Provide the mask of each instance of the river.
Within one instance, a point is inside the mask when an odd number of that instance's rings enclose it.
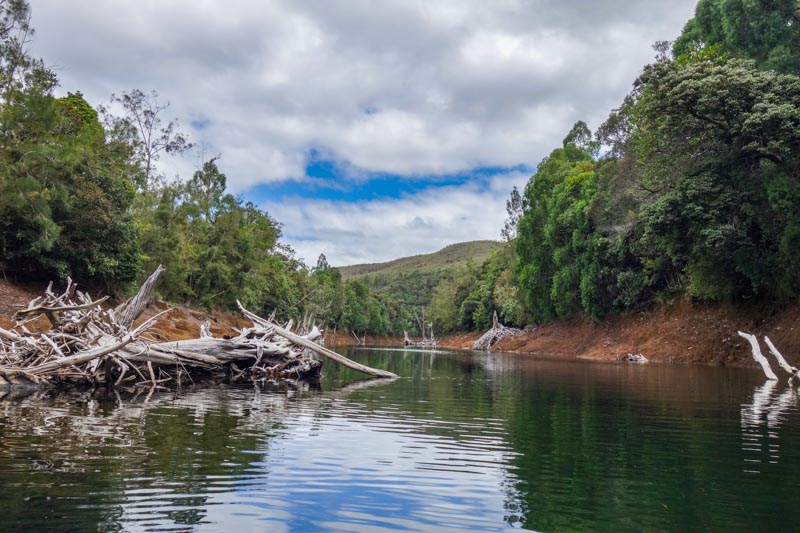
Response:
[[[796,392],[783,383],[766,383],[761,373],[753,370],[661,365],[610,364],[544,359],[526,356],[355,347],[346,354],[369,365],[389,369],[402,376],[395,381],[359,382],[357,374],[328,362],[320,389],[268,390],[250,386],[200,385],[179,391],[11,393],[0,400],[0,502],[2,530],[117,531],[498,531],[516,527],[542,531],[741,530],[796,530],[800,521],[800,405]]]

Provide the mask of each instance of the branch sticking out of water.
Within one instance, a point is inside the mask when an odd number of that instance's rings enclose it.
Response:
[[[761,366],[768,380],[777,380],[779,379],[772,369],[767,358],[762,354],[758,340],[755,335],[738,331],[739,336],[745,339],[750,343],[753,357]],[[764,340],[781,368],[790,374],[789,382],[796,378],[800,379],[800,370],[787,362],[783,356],[777,349],[769,338],[765,336]]]

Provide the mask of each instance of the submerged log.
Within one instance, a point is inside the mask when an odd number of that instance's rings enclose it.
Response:
[[[106,299],[92,300],[69,279],[65,293],[56,296],[49,285],[44,296],[36,299],[14,316],[18,320],[29,321],[44,314],[52,325],[46,332],[32,333],[20,322],[11,330],[0,329],[0,386],[34,386],[63,382],[122,385],[143,384],[157,385],[172,381],[180,383],[182,378],[202,374],[221,375],[231,379],[317,381],[321,376],[322,362],[309,356],[313,352],[369,375],[383,377],[398,377],[393,373],[360,365],[316,343],[322,334],[315,325],[305,334],[291,331],[291,322],[283,327],[274,321],[275,316],[265,319],[239,306],[252,325],[233,338],[213,338],[208,323],[202,326],[198,338],[186,341],[157,343],[143,335],[168,309],[133,328],[134,323],[144,310],[163,271],[160,265],[141,287],[136,296],[114,309],[103,309],[101,305]]]
[[[499,321],[496,310],[493,315],[493,326],[473,344],[473,350],[480,351],[489,351],[491,347],[501,340],[502,338],[522,333],[520,329],[503,326]]]

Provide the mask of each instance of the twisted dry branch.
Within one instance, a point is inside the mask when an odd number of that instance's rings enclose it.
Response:
[[[210,324],[203,324],[199,338],[177,342],[154,342],[142,336],[168,309],[146,320],[134,329],[133,324],[143,312],[164,269],[159,266],[140,288],[136,296],[114,309],[104,309],[101,304],[107,299],[93,300],[76,289],[76,285],[69,279],[65,293],[58,295],[52,292],[52,283],[43,296],[35,299],[24,309],[14,315],[17,320],[29,321],[43,314],[50,320],[51,329],[44,332],[30,332],[21,321],[12,330],[0,329],[0,386],[33,386],[66,382],[126,386],[139,378],[141,383],[162,383],[174,379],[179,382],[182,375],[204,373],[211,376],[259,380],[319,380],[322,362],[305,355],[309,350],[367,374],[382,377],[396,377],[393,373],[368,367],[352,361],[315,343],[322,333],[314,326],[305,334],[291,331],[292,323],[281,326],[272,317],[265,319],[247,310],[240,304],[240,308],[253,325],[232,338],[214,338],[210,332]]]

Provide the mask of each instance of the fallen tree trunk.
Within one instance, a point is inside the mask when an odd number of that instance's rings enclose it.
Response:
[[[520,329],[503,326],[499,321],[496,310],[493,315],[493,326],[473,344],[473,350],[480,351],[489,351],[493,345],[500,341],[503,337],[512,336],[523,332]]]
[[[101,383],[118,385],[143,384],[157,385],[172,381],[180,383],[183,377],[202,374],[220,375],[230,379],[315,381],[321,378],[322,362],[307,355],[311,351],[366,374],[381,377],[398,377],[393,373],[361,365],[317,344],[322,333],[314,326],[305,334],[291,331],[291,322],[284,326],[275,323],[273,317],[265,319],[239,306],[254,326],[242,330],[237,337],[212,338],[208,325],[201,326],[200,338],[185,341],[156,343],[143,335],[165,311],[132,328],[134,323],[144,310],[163,270],[160,265],[142,286],[135,297],[114,309],[103,309],[101,305],[106,299],[93,300],[68,279],[66,291],[59,296],[52,292],[52,284],[45,290],[45,295],[30,302],[27,308],[16,313],[17,326],[11,330],[0,329],[0,386],[19,385],[26,386],[65,382],[93,384]],[[20,320],[29,321],[44,313],[52,327],[44,332],[30,332]]]
[[[391,378],[399,377],[395,374],[388,371],[372,368],[353,361],[318,344],[312,342],[308,339],[295,334],[274,324],[268,322],[247,310],[237,300],[237,304],[244,315],[249,319],[255,323],[260,323],[265,327],[271,328],[276,331],[279,335],[295,343],[310,349],[343,365],[366,374],[378,377]]]

